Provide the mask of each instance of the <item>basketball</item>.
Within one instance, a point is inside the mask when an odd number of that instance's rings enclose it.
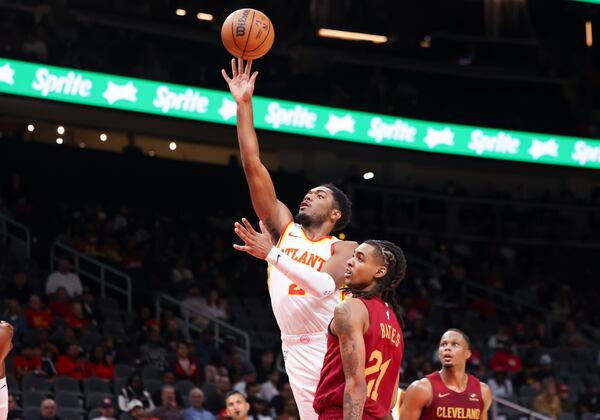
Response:
[[[234,11],[227,17],[222,26],[221,33],[221,37],[224,47],[235,57],[247,60],[255,60],[265,55],[272,47],[274,40],[274,28],[269,18],[263,13],[254,9],[245,8]]]

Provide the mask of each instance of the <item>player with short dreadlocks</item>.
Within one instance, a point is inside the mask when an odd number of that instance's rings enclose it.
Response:
[[[395,295],[396,289],[406,275],[406,261],[403,251],[393,243],[381,240],[368,240],[357,247],[352,258],[347,261],[344,290],[352,295],[336,306],[333,319],[328,330],[328,347],[315,397],[314,407],[320,419],[382,419],[388,415],[395,402],[404,347],[402,330],[396,313],[398,309]]]

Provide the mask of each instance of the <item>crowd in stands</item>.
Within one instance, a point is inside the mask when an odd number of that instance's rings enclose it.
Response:
[[[157,160],[149,167],[138,166],[112,179],[102,173],[103,189],[89,189],[76,196],[64,192],[61,182],[49,183],[55,187],[41,188],[39,182],[49,181],[33,173],[1,173],[5,183],[0,191],[3,212],[29,225],[38,244],[46,246],[57,237],[77,250],[132,275],[134,279],[134,312],[127,312],[115,298],[101,295],[95,286],[76,274],[67,257],[57,260],[54,270],[49,270],[48,247],[33,253],[35,261],[15,260],[5,249],[0,255],[0,288],[2,295],[1,317],[15,325],[15,349],[9,364],[9,385],[16,405],[11,418],[48,418],[86,415],[90,418],[208,418],[224,416],[225,394],[234,389],[247,395],[253,416],[262,420],[298,418],[286,376],[275,367],[279,351],[278,340],[266,340],[265,331],[277,335],[276,325],[257,324],[258,313],[269,312],[263,264],[231,249],[233,222],[248,208],[238,208],[246,193],[238,168],[193,167],[209,180],[218,171],[221,185],[235,198],[194,202],[185,188],[180,197],[169,182],[153,185],[154,195],[145,195],[141,185],[136,191],[142,196],[123,200],[118,189],[131,190],[149,173],[159,174],[164,163]],[[403,310],[406,350],[401,380],[405,384],[437,369],[436,350],[440,332],[450,326],[462,328],[470,334],[474,345],[469,370],[488,382],[496,395],[559,418],[567,413],[580,418],[599,412],[600,375],[598,293],[588,279],[595,278],[598,269],[592,265],[595,249],[481,243],[386,231],[385,226],[368,227],[368,201],[355,201],[356,226],[347,231],[356,238],[373,234],[397,241],[410,253],[410,279],[398,291]],[[166,308],[157,319],[153,300],[159,292],[167,292],[195,309],[193,323],[203,332],[189,335],[179,320],[184,314],[176,308]],[[224,320],[252,332],[252,352],[246,355],[234,335],[216,341],[211,318]],[[87,168],[99,152],[78,150],[77,164]],[[131,167],[129,157],[110,156],[112,167]],[[168,208],[151,202],[168,190],[172,193]],[[91,174],[73,167],[80,175],[81,185],[95,185]],[[186,178],[190,185],[207,185],[200,179]],[[274,174],[278,184],[286,174]],[[482,288],[472,289],[468,281]]]

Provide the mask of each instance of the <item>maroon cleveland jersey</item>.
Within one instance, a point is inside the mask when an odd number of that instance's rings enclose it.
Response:
[[[476,420],[480,419],[484,406],[483,398],[482,398],[480,381],[472,375],[468,375],[468,380],[466,389],[462,392],[456,392],[447,388],[443,382],[439,372],[435,372],[425,377],[430,381],[432,388],[432,400],[430,405],[423,410],[421,415],[420,420],[432,420],[461,419]]]
[[[364,333],[365,349],[365,373],[367,385],[367,397],[363,412],[363,419],[380,419],[390,412],[391,401],[396,387],[396,382],[399,375],[404,349],[403,334],[397,318],[390,307],[378,297],[367,299],[358,298],[366,305],[369,316],[369,329]],[[327,350],[324,360],[313,406],[316,412],[321,417],[341,419],[343,411],[343,400],[345,380],[338,338],[328,330],[327,339]]]

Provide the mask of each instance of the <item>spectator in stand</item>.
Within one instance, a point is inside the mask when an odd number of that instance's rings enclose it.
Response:
[[[269,378],[270,374],[275,370],[275,360],[273,351],[269,349],[266,349],[261,352],[260,356],[260,360],[256,369],[257,373],[257,381],[260,383],[266,382]]]
[[[268,381],[261,384],[260,389],[259,396],[268,402],[271,402],[272,399],[279,394],[278,385],[280,380],[280,376],[278,371],[275,369],[269,374]]]
[[[143,404],[140,401],[136,400],[132,400],[128,405],[126,410],[131,418],[136,420],[138,419],[142,419],[147,418],[147,412],[144,408]]]
[[[48,329],[52,324],[53,318],[51,313],[49,309],[43,306],[42,302],[39,296],[33,294],[29,299],[29,304],[25,311],[25,316],[28,326],[33,328],[42,329]]]
[[[177,320],[174,316],[166,320],[166,327],[163,338],[169,349],[173,351],[177,351],[177,343],[180,342],[185,341],[185,337],[181,329]]]
[[[82,307],[83,313],[86,319],[93,324],[98,325],[102,320],[102,316],[98,305],[92,292],[89,288],[85,288],[82,297]]]
[[[210,329],[205,329],[202,333],[202,338],[198,343],[196,349],[196,357],[199,365],[206,367],[211,363],[218,359],[219,351],[216,346],[215,341],[215,330],[208,328]]]
[[[209,293],[206,302],[203,312],[204,313],[213,318],[224,320],[228,320],[227,306],[226,299],[221,299],[216,288],[212,288]]]
[[[541,382],[542,381],[547,378],[555,378],[555,373],[551,356],[548,354],[542,354],[539,361],[539,369],[537,373],[537,380]]]
[[[233,390],[237,391],[245,395],[248,395],[247,386],[248,384],[252,384],[256,382],[257,376],[255,369],[253,367],[249,367],[244,371],[243,376],[241,380],[234,384]]]
[[[202,390],[198,388],[192,388],[189,393],[189,399],[190,407],[182,411],[183,419],[186,420],[215,420],[215,416],[210,412],[204,408],[204,394]]]
[[[578,328],[574,320],[568,319],[565,324],[563,332],[559,339],[560,345],[565,348],[583,348],[589,345],[589,341],[581,332]]]
[[[66,259],[60,259],[58,263],[58,271],[53,272],[48,278],[46,285],[46,294],[51,295],[57,292],[60,287],[64,287],[70,298],[74,298],[82,295],[83,291],[81,282],[77,274],[70,272],[70,262]]]
[[[20,354],[15,356],[13,360],[14,377],[19,380],[25,375],[30,373],[45,376],[45,373],[42,369],[42,361],[39,353],[39,349],[34,343],[28,342],[30,343],[24,343]]]
[[[556,344],[547,330],[546,322],[537,322],[535,332],[531,341],[538,340],[541,347],[554,347]]]
[[[0,319],[9,323],[13,326],[14,334],[16,336],[21,337],[27,328],[27,324],[20,304],[17,299],[7,299],[7,305],[6,309],[0,318]]]
[[[214,413],[220,412],[221,410],[225,408],[225,398],[228,392],[231,391],[231,385],[229,377],[226,375],[218,375],[216,379],[216,383],[214,384],[209,383],[205,384],[203,389],[206,400],[205,405],[208,410]]]
[[[560,399],[557,394],[557,388],[555,380],[552,378],[545,378],[542,384],[543,390],[535,399],[533,407],[535,411],[545,414],[551,417],[555,420],[559,417],[562,412],[561,403]]]
[[[56,409],[57,407],[55,402],[52,398],[47,398],[42,401],[40,405],[40,418],[46,420],[61,420],[61,418],[56,415]]]
[[[500,397],[505,399],[509,399],[513,397],[513,385],[511,379],[507,375],[507,371],[503,368],[499,368],[493,372],[493,377],[486,382],[490,387],[493,397]]]
[[[582,395],[580,397],[577,404],[578,410],[579,415],[582,416],[586,413],[591,413],[600,414],[600,386],[595,382],[588,385],[587,391]]]
[[[251,407],[252,418],[256,420],[273,420],[273,417],[270,416],[268,410],[267,401],[259,397],[252,399],[249,398],[249,402]]]
[[[140,348],[141,352],[141,358],[145,363],[153,365],[162,370],[168,366],[167,360],[168,356],[163,344],[160,334],[154,327],[149,333],[147,343]]]
[[[85,316],[83,311],[83,307],[81,303],[76,302],[72,304],[70,313],[67,317],[67,322],[70,328],[71,328],[78,332],[82,332],[89,324],[89,320]]]
[[[140,372],[134,372],[128,377],[126,387],[121,389],[118,398],[119,409],[126,412],[132,410],[128,406],[134,401],[139,401],[145,410],[150,411],[154,410],[155,406],[150,394],[147,390],[144,389],[142,378]]]
[[[32,288],[29,286],[28,281],[27,275],[23,272],[17,272],[14,276],[13,281],[7,285],[3,291],[2,295],[6,298],[11,299],[17,299],[21,305],[25,305],[28,301],[33,292]]]
[[[113,364],[112,355],[107,354],[103,346],[97,346],[95,347],[91,365],[93,373],[96,377],[103,379],[107,381],[112,381],[114,378],[115,370]]]
[[[218,364],[226,367],[227,369],[232,370],[235,366],[235,361],[238,356],[241,361],[244,367],[248,367],[252,365],[251,364],[242,350],[237,347],[237,340],[235,336],[230,334],[225,337],[225,340],[220,352],[218,354]]]
[[[496,351],[490,361],[490,368],[494,371],[499,369],[503,369],[507,372],[511,374],[518,372],[522,369],[522,363],[520,357],[513,352],[511,344],[507,339],[500,339],[497,343]]]
[[[12,393],[8,393],[8,413],[7,420],[21,420],[23,417],[23,411],[22,409],[18,407],[15,397]]]
[[[177,345],[177,350],[174,371],[178,380],[189,380],[196,384],[200,381],[200,372],[196,360],[191,356],[188,344],[184,342],[179,342]]]
[[[102,404],[100,408],[100,412],[101,416],[94,419],[92,420],[116,420],[115,415],[114,405],[112,399],[108,397],[104,398]]]
[[[85,356],[85,354],[77,344],[72,344],[68,346],[67,354],[59,356],[56,365],[57,374],[69,376],[76,380],[80,380],[85,379],[92,375],[92,369]]]
[[[72,304],[70,301],[69,295],[64,287],[59,287],[56,291],[53,299],[49,302],[48,306],[54,317],[58,317],[67,320],[70,316],[72,312]]]
[[[203,311],[206,306],[206,301],[201,295],[201,288],[197,285],[193,285],[189,288],[187,297],[183,301],[184,306],[188,307],[193,310],[189,311],[182,309],[190,313],[190,320],[195,324],[203,328],[204,328],[210,323],[207,319],[199,315]]]
[[[246,372],[250,370],[254,370],[250,363],[245,364],[241,356],[237,353],[233,353],[229,360],[229,374],[230,378],[234,384],[236,384],[243,381],[243,378]]]
[[[279,390],[279,394],[274,397],[273,398],[270,403],[270,406],[275,413],[278,418],[284,414],[287,411],[286,408],[290,400],[294,400],[292,391],[289,382],[285,381],[280,384]]]
[[[60,342],[61,348],[61,352],[63,353],[67,353],[68,351],[69,346],[74,344],[75,345],[79,346],[79,341],[73,329],[69,327],[67,327],[64,331],[62,335],[62,339]]]
[[[173,387],[176,382],[176,378],[174,373],[169,370],[165,370],[161,376],[161,382],[163,386],[169,386]],[[152,394],[152,398],[156,406],[162,404],[162,389]],[[179,392],[175,391],[175,398],[177,406],[181,407],[185,406],[184,405],[183,399]]]
[[[177,260],[175,267],[171,270],[171,284],[179,291],[183,291],[187,289],[194,280],[194,277],[189,267],[187,260],[184,256],[180,256]]]
[[[249,401],[255,399],[259,397],[260,388],[260,384],[256,382],[250,382],[252,383],[248,383],[246,388],[247,390],[246,396]]]
[[[161,420],[182,420],[183,418],[178,407],[176,400],[175,394],[175,390],[171,385],[163,386],[161,394],[161,405],[151,412],[151,415],[160,419]]]
[[[567,413],[575,413],[576,409],[576,405],[573,402],[569,396],[569,389],[568,385],[564,384],[560,384],[558,388],[558,393],[561,403],[562,412]]]

